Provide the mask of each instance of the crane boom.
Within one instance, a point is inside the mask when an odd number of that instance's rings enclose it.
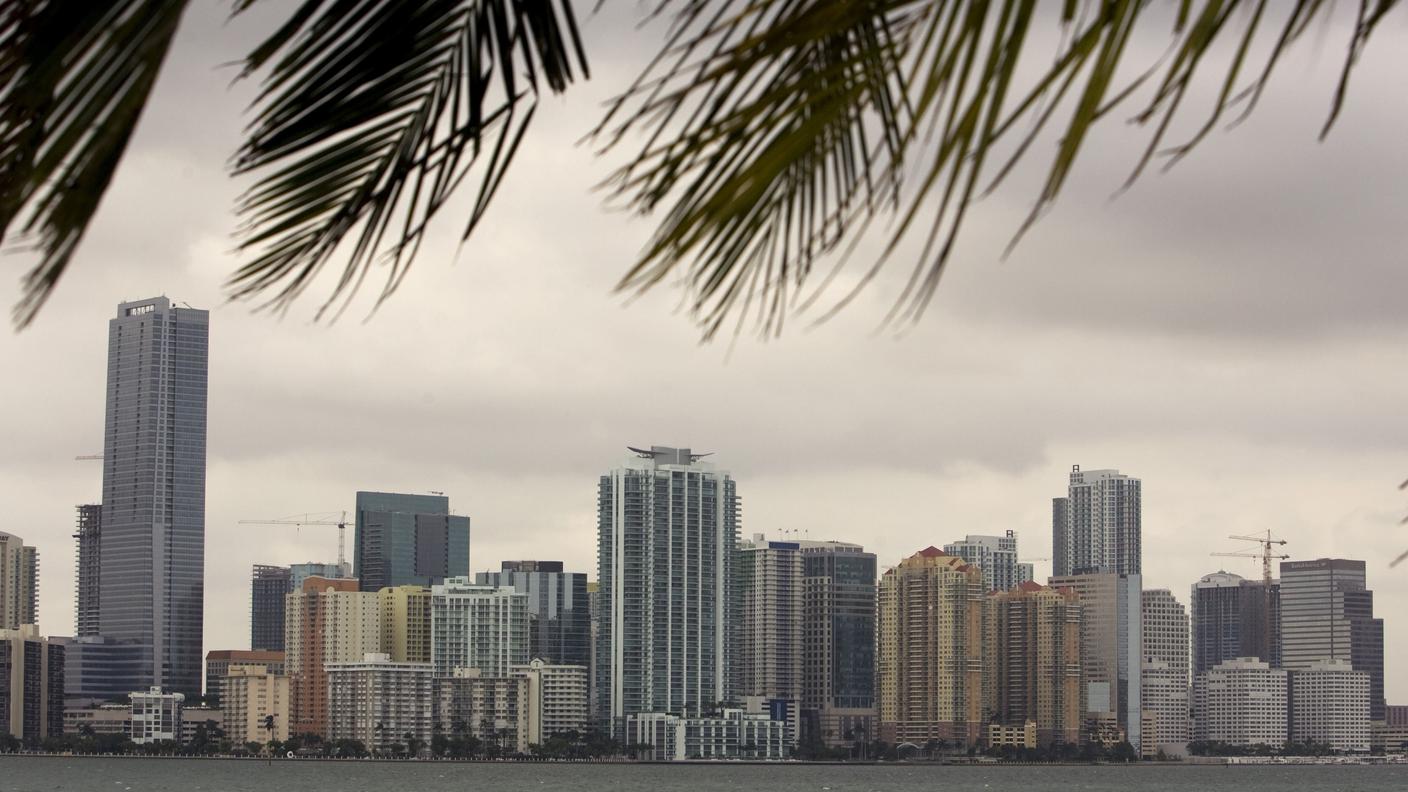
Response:
[[[291,518],[269,519],[251,519],[239,520],[237,524],[263,525],[324,526],[336,526],[338,530],[338,566],[345,569],[346,564],[345,555],[345,534],[347,522],[347,514],[344,509],[339,520],[317,519],[312,519],[305,515],[304,519]]]

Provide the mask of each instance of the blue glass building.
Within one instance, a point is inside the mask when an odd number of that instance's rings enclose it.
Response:
[[[362,491],[356,494],[355,573],[362,591],[377,591],[381,588],[404,585],[430,586],[443,583],[446,578],[469,576],[470,517],[450,513],[448,498],[442,495],[419,495]]]

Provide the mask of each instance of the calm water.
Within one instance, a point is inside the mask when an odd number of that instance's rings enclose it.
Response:
[[[1345,767],[1014,767],[1008,768],[928,767],[561,765],[461,764],[457,763],[277,762],[135,759],[84,759],[0,757],[0,792],[43,790],[103,790],[107,792],[283,792],[394,792],[401,789],[419,792],[540,792],[653,792],[660,790],[779,792],[971,792],[1061,790],[1089,792],[1196,792],[1225,789],[1240,792],[1408,791],[1408,766]]]

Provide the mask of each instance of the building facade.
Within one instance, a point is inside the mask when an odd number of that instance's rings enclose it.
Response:
[[[803,674],[800,713],[802,738],[837,747],[877,735],[875,700],[875,635],[877,592],[877,557],[856,544],[824,541],[804,541],[800,543],[803,562]]]
[[[223,727],[230,744],[240,746],[250,742],[265,743],[271,740],[286,741],[290,735],[290,693],[289,678],[262,665],[237,665],[229,670],[222,686],[221,706],[224,717]]]
[[[362,661],[366,654],[379,652],[381,634],[379,601],[376,592],[359,592],[357,580],[311,577],[304,580],[302,589],[287,596],[285,668],[290,679],[290,709],[291,731],[295,734],[315,734],[325,737],[329,734],[329,713],[327,665],[335,663],[353,663]]]
[[[410,751],[412,741],[428,747],[432,735],[434,679],[431,665],[424,663],[394,663],[385,653],[367,653],[361,661],[329,663],[327,667],[329,710],[329,739],[357,739],[375,753],[396,753],[395,746],[400,745],[404,751]]]
[[[65,674],[65,646],[41,636],[36,625],[29,624],[17,629],[0,629],[0,733],[6,733],[31,743],[62,734],[64,726]]]
[[[163,693],[159,687],[152,687],[144,692],[133,692],[129,694],[130,708],[130,737],[134,743],[141,744],[160,742],[181,742],[183,735],[183,713],[185,696],[180,693]]]
[[[1141,731],[1144,753],[1153,757],[1160,749],[1168,756],[1186,755],[1190,732],[1190,625],[1188,613],[1168,589],[1151,589],[1142,592],[1142,629],[1141,708],[1144,716]]]
[[[26,546],[21,538],[12,534],[0,532],[0,629],[18,629],[23,625],[36,623],[38,580],[38,553],[34,547]]]
[[[250,644],[252,650],[282,652],[284,648],[285,597],[294,590],[291,570],[287,567],[254,565],[251,577]]]
[[[135,678],[120,681],[130,691],[154,686],[194,696],[200,694],[203,626],[206,436],[209,312],[174,305],[165,297],[119,304],[116,317],[110,320],[104,434],[99,589],[99,632],[108,639],[134,646],[141,662]]]
[[[1354,670],[1348,660],[1324,660],[1290,673],[1290,736],[1293,741],[1321,743],[1340,753],[1364,753],[1370,751],[1370,699],[1369,674]]]
[[[1243,747],[1262,745],[1280,749],[1288,738],[1288,680],[1286,670],[1273,668],[1268,663],[1252,658],[1239,658],[1224,662],[1197,676],[1194,685],[1194,739]]]
[[[1141,480],[1110,470],[1083,471],[1075,465],[1069,477],[1067,497],[1053,499],[1053,569],[1055,577],[1093,573],[1140,574],[1142,538]]]
[[[1085,719],[1089,722],[1112,722],[1122,729],[1126,739],[1137,750],[1141,748],[1142,652],[1142,589],[1140,575],[1103,573],[1052,577],[1049,582],[1052,588],[1068,589],[1076,593],[1082,606],[1081,639]]]
[[[945,553],[963,558],[968,563],[977,565],[982,571],[985,585],[989,592],[1009,590],[1024,582],[1033,580],[1033,565],[1019,561],[1017,533],[1009,529],[1004,535],[968,535],[963,540],[945,545],[943,549]]]
[[[529,620],[529,655],[552,664],[591,666],[591,618],[587,592],[587,577],[585,573],[565,572],[561,561],[517,560],[502,562],[500,572],[478,572],[474,578],[477,585],[508,586],[526,595]]]
[[[211,650],[206,654],[205,695],[208,703],[218,706],[223,700],[223,686],[232,669],[236,669],[242,666],[256,666],[264,668],[270,673],[281,675],[285,674],[285,653],[281,651],[253,650]]]
[[[776,760],[788,758],[796,739],[787,721],[773,719],[766,714],[750,713],[740,709],[725,709],[718,716],[686,718],[666,713],[636,713],[623,718],[626,744],[646,747],[645,754],[638,754],[636,758],[654,761],[704,760],[717,759]]]
[[[478,668],[457,668],[449,675],[435,678],[435,709],[437,722],[451,731],[475,738],[498,753],[526,753],[529,749],[530,678],[524,675],[504,676],[486,676]]]
[[[1023,729],[1030,725],[1033,730],[1031,747],[1079,743],[1084,711],[1081,690],[1081,604],[1075,592],[1045,587],[1029,580],[1012,589],[991,594],[985,599],[984,706],[990,724]]]
[[[76,507],[76,530],[72,537],[75,541],[76,592],[75,603],[75,637],[97,635],[99,631],[100,558],[102,504],[83,504]]]
[[[739,506],[734,479],[688,449],[654,446],[650,450],[630,449],[636,455],[598,480],[598,571],[600,607],[597,664],[597,717],[614,720],[635,712],[702,713],[733,696],[731,670],[735,648],[739,601],[732,586],[739,528]]]
[[[512,675],[528,680],[527,696],[526,738],[529,744],[541,744],[555,735],[584,734],[589,727],[588,670],[586,666],[550,664],[541,659],[534,659],[528,665],[512,668]]]
[[[882,739],[893,743],[910,742],[921,745],[931,739],[972,746],[980,739],[983,716],[984,583],[979,568],[931,546],[912,555],[880,576],[877,627],[877,703]]]
[[[469,575],[470,517],[450,513],[448,497],[441,495],[421,495],[361,491],[356,493],[355,571],[363,591],[377,591],[383,588],[410,584],[428,586],[439,584],[452,577],[463,577]]]
[[[1365,561],[1329,558],[1306,561],[1282,561],[1280,586],[1283,666],[1290,671],[1303,670],[1322,660],[1348,660],[1355,669],[1369,675],[1371,719],[1377,721],[1384,719],[1384,621],[1373,616],[1373,592],[1367,588]]]
[[[432,639],[431,588],[422,586],[407,585],[384,588],[378,592],[381,611],[382,651],[388,654],[393,662],[428,663],[432,661],[431,643]]]
[[[1273,667],[1281,667],[1280,582],[1273,581],[1269,590],[1261,581],[1247,580],[1236,574],[1220,571],[1202,577],[1191,589],[1192,673],[1197,674],[1225,661],[1239,657],[1256,657],[1268,662]]]
[[[767,541],[762,534],[755,534],[752,540],[740,543],[737,559],[736,584],[740,603],[739,612],[738,649],[736,653],[734,690],[737,696],[801,700],[804,672],[804,577],[803,558],[799,542]]]
[[[479,669],[485,676],[500,677],[507,676],[511,668],[526,664],[529,659],[529,630],[526,595],[508,587],[473,585],[466,576],[450,579],[431,588],[431,660],[438,676],[447,676],[457,668]]]

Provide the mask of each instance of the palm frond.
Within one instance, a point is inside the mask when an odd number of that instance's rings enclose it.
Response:
[[[309,286],[314,276],[349,243],[340,275],[319,316],[342,297],[344,306],[374,265],[387,267],[381,299],[392,293],[408,270],[428,225],[457,186],[478,166],[478,194],[462,234],[467,238],[482,218],[532,118],[540,82],[556,93],[587,70],[570,4],[545,0],[429,0],[387,3],[382,0],[304,0],[286,24],[248,56],[245,73],[264,75],[248,139],[236,157],[234,172],[261,175],[236,207],[243,220],[241,248],[256,255],[232,276],[229,286],[236,299],[271,294],[265,304],[284,309]]]
[[[23,275],[21,298],[11,313],[18,328],[29,325],[61,278],[88,227],[124,153],[163,62],[186,4],[185,0],[114,0],[74,3],[51,0],[11,0],[0,5],[0,241],[38,252],[40,261]]]
[[[1059,18],[1033,0],[861,0],[841,4],[828,0],[662,0],[656,11],[673,10],[672,28],[664,51],[617,100],[596,135],[605,151],[624,145],[635,134],[646,141],[609,181],[615,199],[644,214],[664,207],[656,233],[619,288],[644,291],[677,274],[706,338],[713,336],[726,318],[753,315],[762,333],[777,333],[788,310],[812,305],[878,218],[890,222],[887,242],[826,317],[866,286],[912,234],[923,244],[888,320],[914,321],[929,304],[975,198],[999,186],[1045,133],[1058,132],[1043,185],[1028,220],[1015,231],[1013,245],[1059,196],[1095,124],[1141,95],[1150,94],[1133,119],[1152,130],[1145,154],[1132,166],[1131,183],[1158,157],[1168,168],[1196,147],[1234,107],[1251,113],[1282,56],[1313,21],[1331,13],[1325,0],[1273,3],[1268,0],[1186,0],[1176,8],[1171,54],[1153,65],[1130,64],[1128,42],[1164,8],[1139,0],[1068,0],[1060,9],[1061,42],[1051,64],[1021,86],[1014,77],[1034,26],[1055,24]],[[1205,119],[1188,140],[1170,148],[1164,143],[1195,79],[1207,72],[1209,52],[1231,39],[1231,58],[1220,62],[1220,89]],[[1325,131],[1338,116],[1353,67],[1370,35],[1398,0],[1362,0]],[[802,300],[795,299],[822,256],[838,252],[833,271]],[[1251,73],[1253,43],[1280,19],[1264,66]]]

